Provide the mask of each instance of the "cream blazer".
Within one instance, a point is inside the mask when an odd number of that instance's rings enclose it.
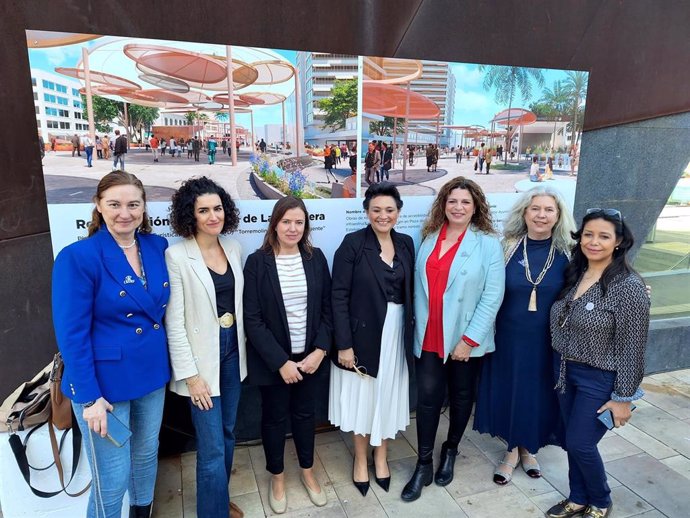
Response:
[[[214,284],[195,238],[189,238],[168,248],[165,255],[170,281],[170,297],[166,311],[165,321],[172,371],[170,390],[182,396],[190,396],[184,379],[198,374],[209,384],[212,396],[220,396],[219,371],[219,326]],[[220,243],[230,264],[235,280],[235,308],[241,381],[247,376],[245,334],[243,323],[243,288],[244,284],[240,245],[236,240],[220,235]]]

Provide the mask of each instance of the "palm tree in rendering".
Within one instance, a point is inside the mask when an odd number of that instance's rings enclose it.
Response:
[[[546,88],[542,93],[542,97],[539,102],[542,105],[546,108],[548,117],[553,117],[554,123],[554,127],[552,147],[555,148],[556,138],[556,124],[559,119],[566,115],[569,106],[570,96],[568,92],[563,86],[561,81],[555,81],[552,88]]]
[[[508,111],[509,115],[513,105],[513,101],[518,91],[521,93],[522,97],[525,102],[532,97],[532,79],[536,82],[539,87],[543,87],[544,81],[543,73],[541,69],[525,67],[520,67],[497,65],[479,65],[478,70],[487,74],[484,77],[483,86],[486,91],[488,91],[495,87],[495,101],[500,104],[508,104]],[[510,127],[508,125],[506,135],[506,150],[510,151]],[[507,164],[508,152],[505,155],[504,163]]]
[[[570,99],[572,118],[572,147],[577,145],[579,136],[578,121],[578,117],[582,104],[585,100],[588,84],[588,75],[586,72],[574,71],[567,71],[564,86],[567,93]]]

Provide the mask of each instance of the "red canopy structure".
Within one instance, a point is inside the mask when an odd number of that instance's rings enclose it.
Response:
[[[36,49],[39,48],[46,48],[69,45],[80,43],[96,39],[100,37],[100,35],[46,31],[26,30],[27,47]]]
[[[522,108],[510,108],[502,111],[495,115],[491,122],[505,126],[519,126],[533,124],[537,118],[535,114]]]
[[[440,114],[440,109],[435,103],[423,95],[399,86],[376,81],[364,80],[363,85],[362,112],[384,116],[400,118],[429,119],[436,119]],[[409,95],[409,107],[407,105]]]
[[[105,86],[141,90],[142,88],[140,85],[134,82],[116,75],[97,71],[89,70],[91,83],[98,83]],[[57,73],[82,80],[85,80],[85,70],[80,68],[55,67]]]

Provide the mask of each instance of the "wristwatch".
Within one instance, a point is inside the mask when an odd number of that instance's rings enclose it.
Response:
[[[88,408],[92,406],[96,403],[96,400],[93,400],[82,404],[83,409],[84,408]]]

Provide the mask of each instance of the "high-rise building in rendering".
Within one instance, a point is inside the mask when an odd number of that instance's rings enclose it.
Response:
[[[38,69],[31,69],[32,88],[36,113],[37,128],[47,143],[51,137],[67,137],[75,134],[84,135],[88,130],[88,122],[83,115],[82,99],[80,94],[81,82],[70,78]]]
[[[299,51],[297,55],[297,67],[302,95],[302,117],[304,129],[304,141],[320,140],[319,136],[324,133],[323,122],[324,115],[318,104],[320,100],[330,96],[336,80],[343,80],[356,79],[358,72],[358,56],[343,54],[334,54],[315,52],[305,52]]]

